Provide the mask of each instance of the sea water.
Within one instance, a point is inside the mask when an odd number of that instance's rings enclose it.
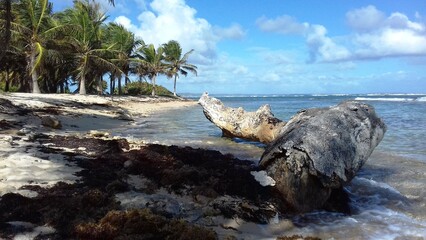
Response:
[[[426,239],[426,94],[407,94],[323,95],[221,95],[213,96],[219,98],[226,106],[243,108],[248,111],[254,111],[264,104],[269,104],[277,118],[287,121],[300,110],[317,107],[329,107],[345,100],[358,100],[374,106],[378,115],[383,119],[388,128],[384,138],[361,170],[346,188],[350,195],[352,214],[348,215],[321,211],[290,217],[295,226],[295,228],[274,234],[283,235],[292,235],[315,236],[326,239]],[[221,137],[221,131],[206,119],[200,106],[193,106],[150,116],[139,120],[132,126],[121,130],[117,135],[141,139],[148,143],[156,143],[170,145],[188,146],[218,150],[225,154],[232,154],[238,158],[251,160],[257,163],[263,151],[264,145],[258,143]],[[185,97],[196,99],[200,96],[189,95]]]

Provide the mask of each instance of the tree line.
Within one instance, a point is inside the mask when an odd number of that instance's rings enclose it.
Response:
[[[121,25],[113,22],[106,23],[107,17],[102,11],[99,4],[93,0],[74,0],[73,7],[54,13],[52,9],[52,3],[47,0],[0,0],[0,32],[1,36],[0,69],[0,85],[4,91],[19,91],[37,93],[61,93],[68,92],[71,85],[76,85],[77,90],[80,94],[93,93],[102,93],[107,87],[102,77],[109,75],[110,93],[122,94],[122,81],[124,77],[125,86],[131,82],[129,76],[133,74],[139,77],[139,81],[150,79],[152,87],[152,95],[156,95],[156,79],[158,75],[164,75],[174,80],[174,93],[176,97],[176,82],[180,75],[186,76],[190,72],[197,75],[197,67],[187,62],[192,50],[184,54],[178,41],[172,40],[157,47],[152,44],[148,44]],[[114,5],[114,0],[109,2]]]

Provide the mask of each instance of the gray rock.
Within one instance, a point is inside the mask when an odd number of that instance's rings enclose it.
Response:
[[[256,112],[247,112],[241,108],[235,108],[225,107],[221,101],[215,98],[208,96],[208,93],[203,93],[198,102],[203,107],[203,111],[207,119],[221,129],[224,137],[234,137],[266,143],[273,141],[278,135],[285,123],[285,122],[274,117],[272,113],[269,105],[261,106]]]
[[[260,161],[260,168],[266,170],[267,174],[275,180],[277,189],[283,199],[298,212],[306,212],[317,208],[321,208],[328,199],[332,190],[340,188],[351,180],[362,166],[382,139],[386,130],[384,122],[377,116],[373,107],[369,105],[354,101],[345,101],[334,107],[303,110],[293,117],[282,129],[280,137],[268,145]]]
[[[131,114],[126,111],[122,110],[118,111],[117,110],[117,114],[118,114],[116,118],[120,120],[130,121],[134,121],[134,120]]]
[[[41,124],[44,126],[49,127],[55,129],[60,129],[62,128],[62,124],[61,123],[56,117],[50,116],[43,116],[41,119]]]

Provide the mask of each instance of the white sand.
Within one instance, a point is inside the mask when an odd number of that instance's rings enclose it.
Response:
[[[12,192],[18,193],[30,197],[36,196],[35,192],[20,189],[22,186],[36,184],[44,187],[51,186],[60,181],[71,183],[78,179],[74,174],[82,169],[65,160],[61,154],[46,154],[39,152],[36,147],[38,143],[28,142],[28,137],[35,133],[45,133],[51,135],[78,135],[82,136],[93,130],[107,133],[115,128],[130,124],[129,121],[118,119],[124,114],[133,118],[143,117],[156,112],[178,108],[192,106],[197,103],[193,101],[179,101],[168,98],[128,97],[109,97],[88,95],[54,94],[40,94],[14,93],[12,94],[0,94],[0,98],[8,99],[14,104],[30,109],[44,110],[50,108],[59,110],[61,114],[55,116],[62,124],[62,129],[54,129],[42,126],[40,118],[47,115],[53,116],[52,114],[43,112],[21,116],[14,114],[0,113],[0,121],[5,120],[24,123],[24,127],[20,130],[23,136],[17,136],[19,130],[0,130],[0,196]],[[73,151],[72,148],[66,151]]]

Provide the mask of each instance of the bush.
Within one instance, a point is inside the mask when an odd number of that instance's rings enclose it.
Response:
[[[127,84],[125,88],[125,93],[126,91],[128,95],[151,95],[152,91],[152,85],[148,83],[144,82],[132,82],[128,84]],[[156,85],[156,93],[157,95],[166,96],[173,96],[173,93],[171,92],[167,89],[160,85]]]

